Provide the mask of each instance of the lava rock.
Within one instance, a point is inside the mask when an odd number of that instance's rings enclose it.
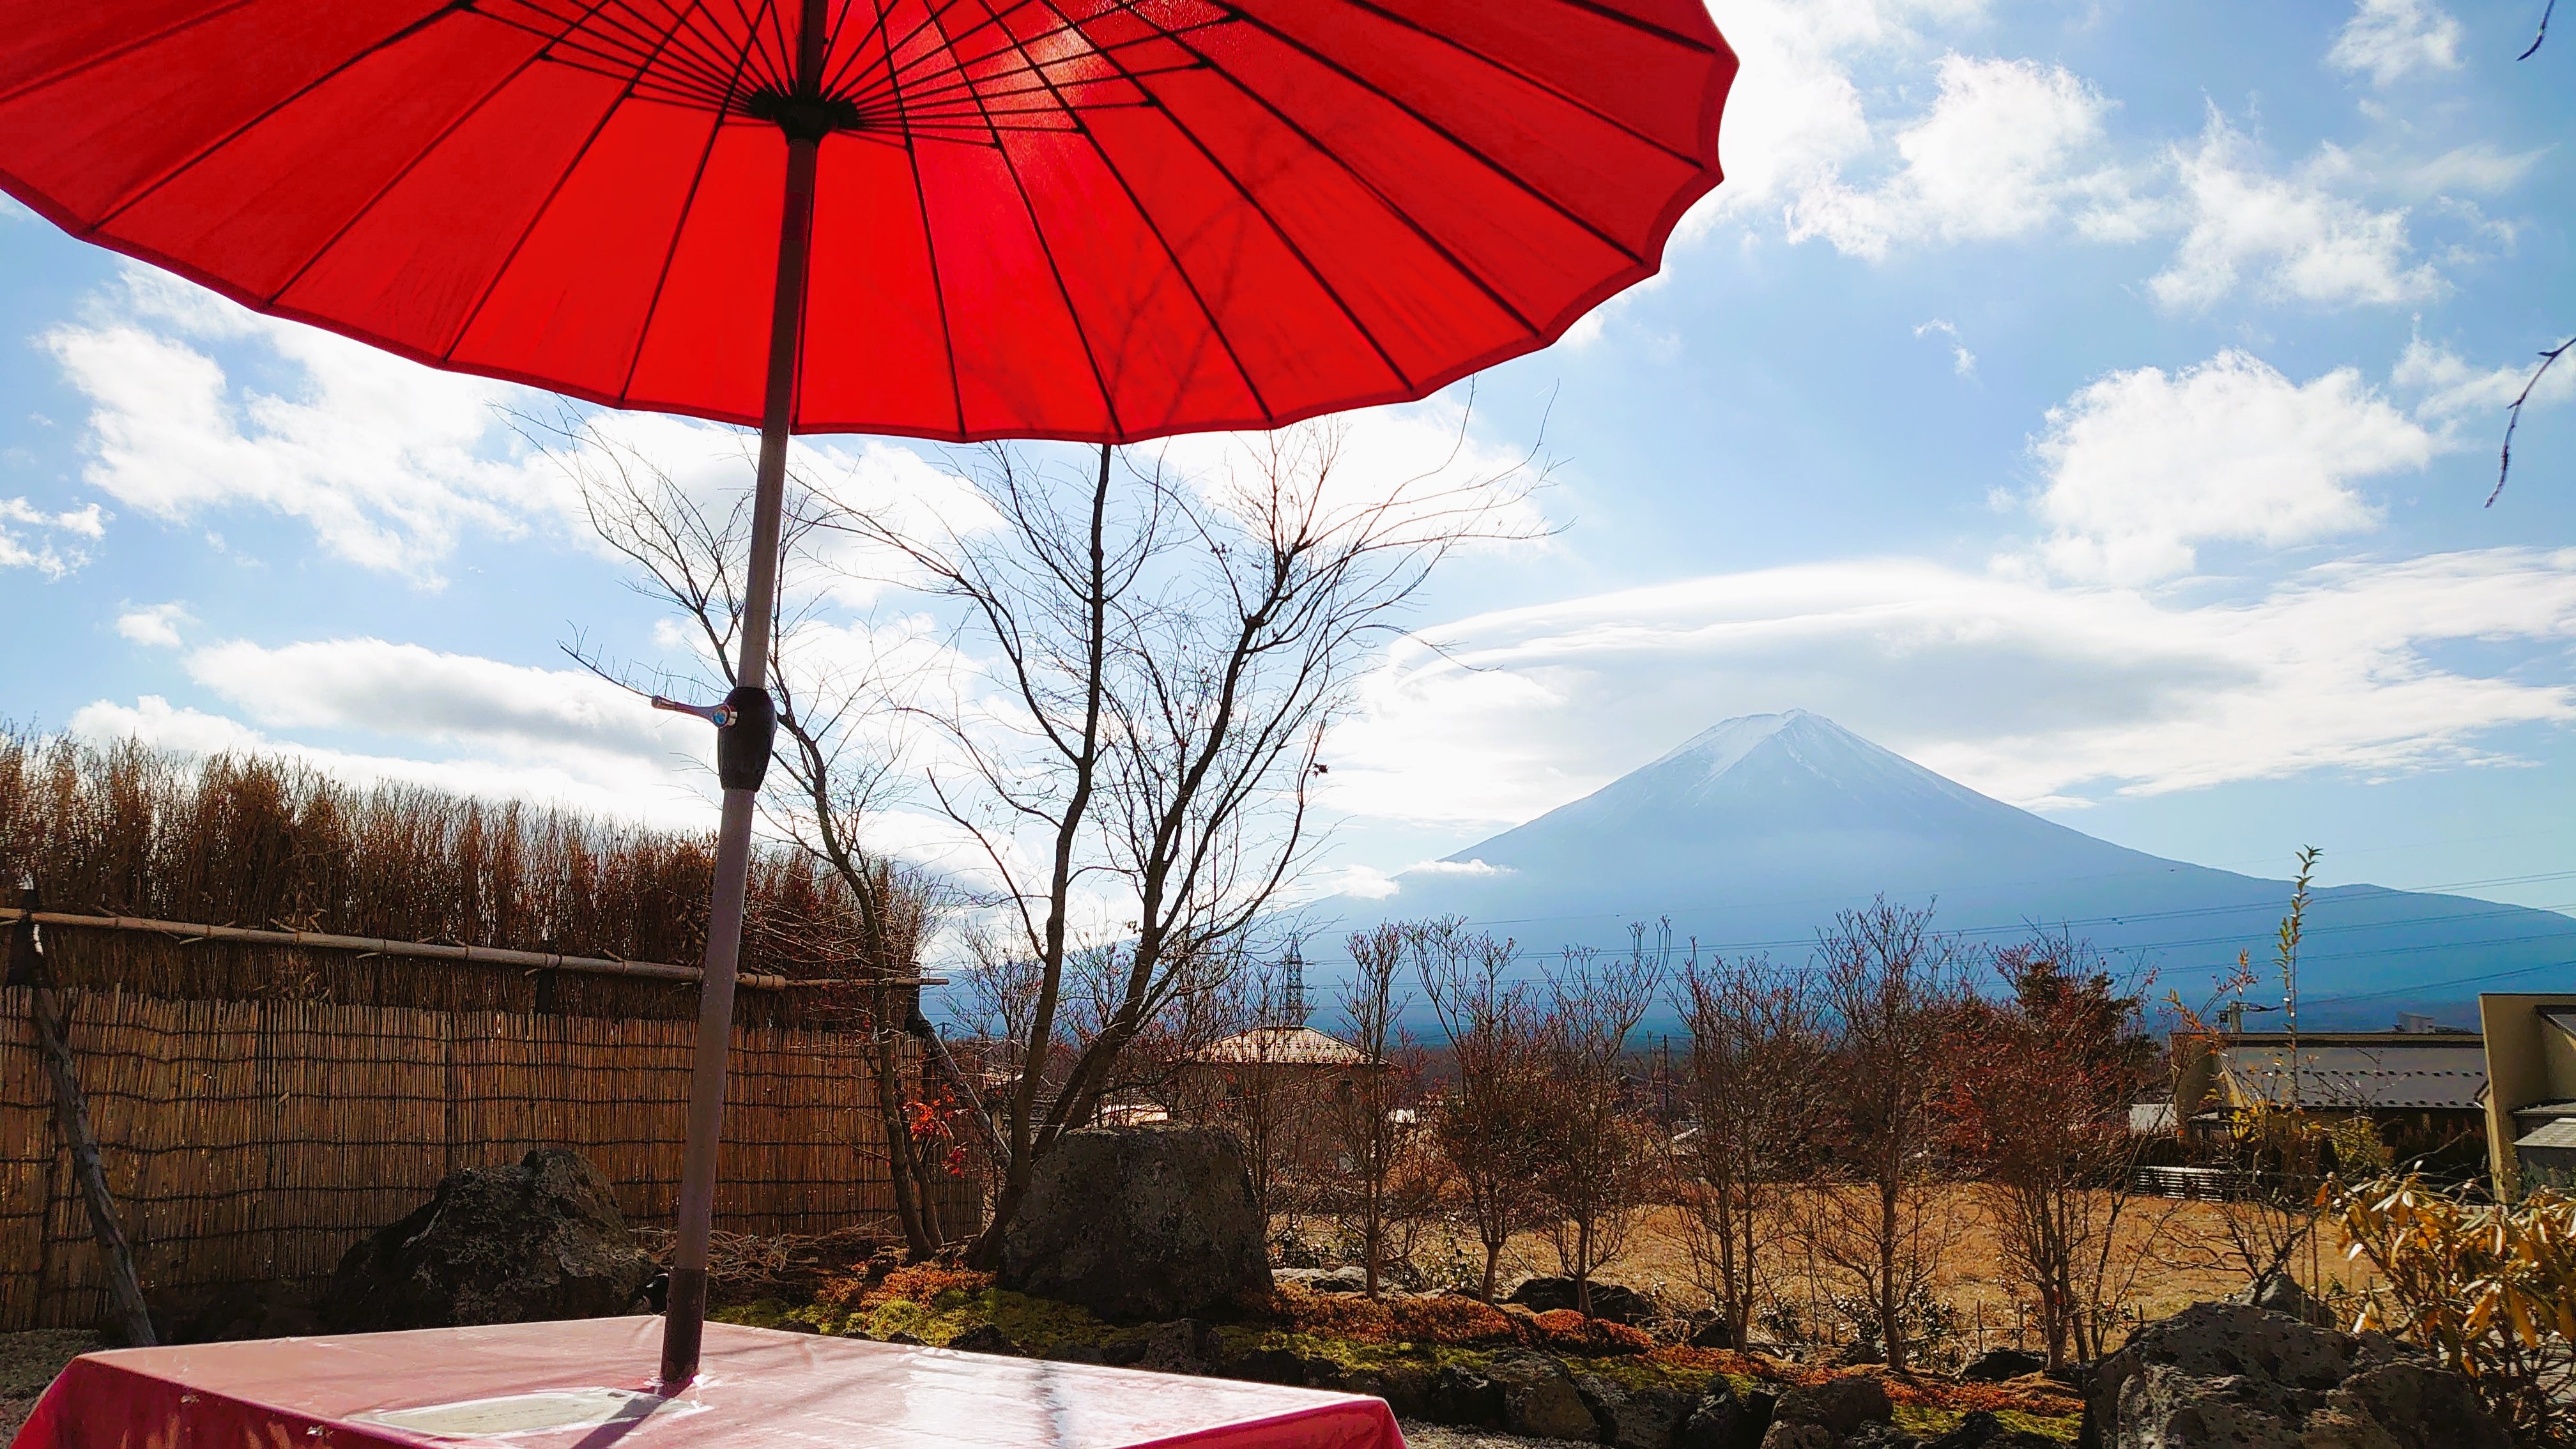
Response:
[[[1734,1349],[1738,1346],[1731,1328],[1725,1319],[1712,1314],[1693,1323],[1686,1342],[1690,1347],[1706,1349]]]
[[[2087,1399],[2088,1439],[2106,1449],[2160,1449],[2166,1445],[2369,1446],[2373,1449],[2507,1449],[2509,1438],[2466,1381],[2381,1334],[2351,1335],[2246,1304],[2201,1303],[2137,1330],[2120,1350],[2096,1365]]]
[[[1623,1286],[1595,1281],[1590,1286],[1591,1316],[1630,1325],[1658,1315],[1655,1305],[1644,1295]],[[1536,1312],[1578,1309],[1578,1294],[1574,1280],[1562,1277],[1532,1277],[1519,1284],[1508,1296],[1506,1302],[1525,1306]]]
[[[1211,1373],[1222,1352],[1221,1341],[1213,1328],[1195,1320],[1183,1319],[1154,1326],[1142,1338],[1142,1353],[1134,1363],[1137,1367],[1158,1372],[1203,1375]]]
[[[1962,1382],[2000,1383],[2012,1379],[2043,1372],[2047,1366],[2045,1356],[2021,1349],[2000,1347],[1987,1350],[1972,1359],[1959,1370],[1957,1377]]]
[[[1762,1443],[1776,1405],[1776,1396],[1759,1390],[1739,1396],[1726,1379],[1714,1378],[1708,1391],[1695,1403],[1675,1441],[1677,1449],[1755,1449]]]
[[[1440,1369],[1432,1384],[1429,1418],[1441,1424],[1494,1428],[1502,1426],[1506,1417],[1502,1388],[1487,1376],[1464,1367],[1449,1365]]]
[[[1595,1419],[1599,1441],[1630,1449],[1672,1449],[1695,1404],[1692,1396],[1679,1390],[1654,1386],[1630,1391],[1613,1381],[1596,1375],[1580,1375],[1573,1379],[1578,1392]]]
[[[1287,1348],[1255,1348],[1245,1352],[1225,1365],[1225,1376],[1249,1381],[1303,1388],[1311,1382],[1308,1359]]]
[[[945,1347],[961,1352],[1013,1356],[1023,1356],[1023,1349],[995,1324],[986,1323],[973,1326],[953,1337]]]
[[[536,1149],[514,1166],[469,1169],[448,1175],[422,1207],[352,1246],[339,1265],[320,1306],[320,1318],[333,1331],[362,1332],[612,1316],[625,1313],[657,1269],[651,1258],[636,1247],[606,1179],[579,1155],[563,1149]]]
[[[1868,1423],[1890,1421],[1893,1407],[1882,1383],[1875,1377],[1855,1376],[1790,1388],[1780,1396],[1775,1406],[1771,1426],[1762,1444],[1768,1449],[1784,1427],[1818,1426],[1835,1440],[1847,1438]]]
[[[1236,1134],[1223,1128],[1154,1124],[1084,1129],[1064,1134],[1037,1166],[1028,1195],[1004,1235],[1000,1282],[1006,1288],[1072,1303],[1113,1319],[1172,1319],[1189,1315],[1272,1285],[1263,1229]]]
[[[1564,1366],[1553,1357],[1537,1353],[1517,1352],[1496,1356],[1489,1374],[1502,1393],[1504,1429],[1525,1437],[1593,1441],[1599,1436],[1596,1421]]]
[[[1272,1282],[1279,1286],[1299,1286],[1314,1292],[1330,1294],[1361,1294],[1367,1290],[1364,1270],[1346,1266],[1331,1268],[1272,1269]]]

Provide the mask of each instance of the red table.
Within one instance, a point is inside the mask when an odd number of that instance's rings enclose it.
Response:
[[[643,1391],[657,1361],[659,1318],[621,1318],[100,1352],[76,1360],[48,1390],[14,1442],[14,1449],[339,1449],[487,1444],[518,1449],[747,1449],[751,1446],[833,1446],[837,1449],[1136,1449],[1140,1445],[1208,1449],[1402,1449],[1403,1440],[1387,1404],[1377,1399],[1257,1384],[890,1345],[709,1323],[702,1374],[690,1390],[665,1401]]]

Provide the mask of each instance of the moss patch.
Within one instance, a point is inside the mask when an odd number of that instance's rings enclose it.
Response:
[[[1140,1340],[1151,1327],[1111,1325],[1080,1307],[993,1287],[991,1276],[944,1268],[920,1268],[828,1281],[810,1302],[765,1298],[714,1312],[724,1322],[882,1340],[900,1335],[938,1346],[987,1323],[1034,1356]],[[1325,1301],[1326,1296],[1287,1290],[1244,1305],[1235,1320],[1214,1325],[1225,1363],[1292,1356],[1317,1380],[1422,1385],[1443,1366],[1488,1374],[1501,1356],[1530,1350],[1516,1341],[1493,1338],[1502,1314],[1403,1307],[1405,1302]],[[1551,1349],[1571,1373],[1597,1375],[1630,1390],[1668,1388],[1696,1394],[1722,1379],[1739,1393],[1780,1390],[1837,1376],[1833,1371],[1732,1352],[1666,1346],[1640,1352],[1624,1340],[1586,1333],[1611,1351],[1586,1353],[1570,1345]],[[1898,1425],[1926,1439],[1947,1430],[1973,1409],[1992,1409],[2004,1425],[2071,1442],[2080,1422],[2076,1404],[1989,1385],[1889,1376],[1884,1376]]]

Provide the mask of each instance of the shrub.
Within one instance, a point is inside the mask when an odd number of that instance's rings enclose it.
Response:
[[[2326,1192],[2354,1258],[2367,1257],[2386,1280],[2386,1288],[2367,1295],[2355,1329],[2383,1329],[2433,1351],[2445,1365],[2464,1374],[2522,1442],[2545,1446],[2576,1445],[2576,1407],[2550,1391],[2570,1373],[2576,1359],[2576,1196],[2542,1189],[2511,1205],[2473,1204],[2464,1194],[2440,1191],[2411,1173]]]

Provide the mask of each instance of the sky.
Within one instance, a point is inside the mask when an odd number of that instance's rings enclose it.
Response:
[[[2117,843],[2214,866],[2284,876],[2300,844],[2324,848],[2321,881],[2431,887],[2550,908],[2576,903],[2576,358],[2533,392],[2509,485],[2489,508],[2506,409],[2542,350],[2576,334],[2574,26],[2525,60],[2541,0],[2092,0],[1713,0],[1743,68],[1724,123],[1725,183],[1682,221],[1659,276],[1603,306],[1558,344],[1416,406],[1355,417],[1353,445],[1386,469],[1440,454],[1463,425],[1469,464],[1542,457],[1541,538],[1455,557],[1436,575],[1326,746],[1333,839],[1307,889],[1385,890],[1388,877],[1582,795],[1727,717],[1803,706],[1984,792]],[[227,303],[89,247],[0,200],[0,717],[22,728],[303,755],[331,769],[693,827],[712,820],[705,727],[645,710],[565,657],[573,642],[647,666],[685,653],[668,620],[590,530],[563,462],[529,434],[563,405],[512,386],[433,372]],[[804,461],[897,493],[946,487],[938,448],[842,437],[807,441]],[[642,419],[625,435],[711,486],[750,479],[746,439],[702,424]],[[853,629],[903,605],[849,600]]]

